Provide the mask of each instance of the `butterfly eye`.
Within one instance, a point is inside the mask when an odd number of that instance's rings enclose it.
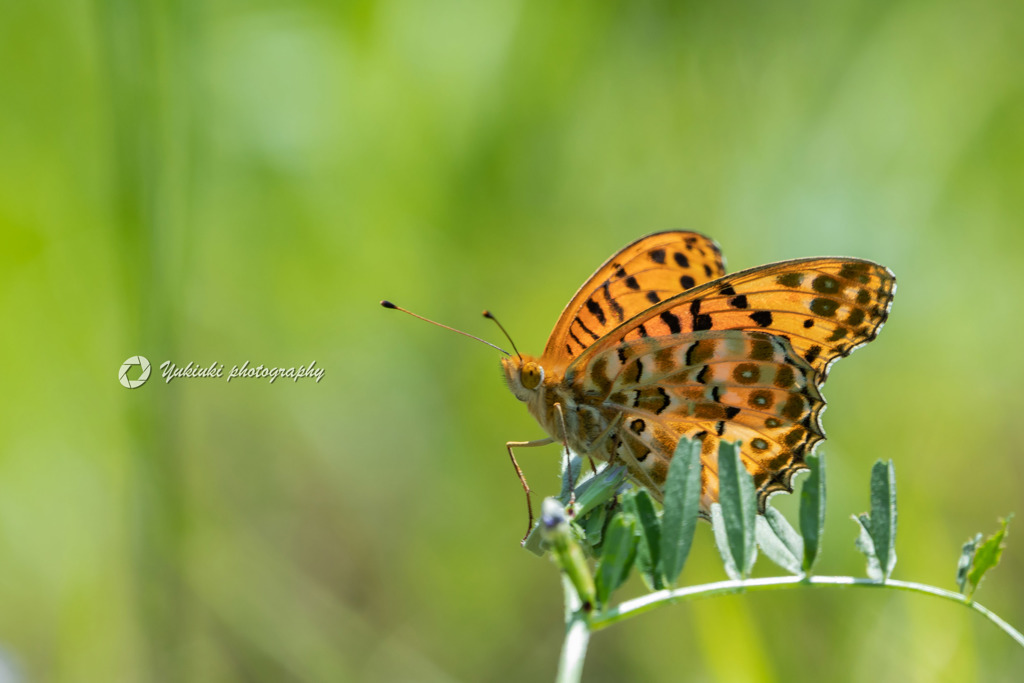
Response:
[[[537,364],[532,362],[528,362],[523,365],[521,372],[521,382],[524,387],[528,389],[535,389],[541,382],[543,378],[543,368]]]

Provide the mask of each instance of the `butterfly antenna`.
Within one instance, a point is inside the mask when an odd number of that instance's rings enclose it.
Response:
[[[494,348],[505,355],[511,355],[509,352],[485,340],[468,333],[432,320],[417,314],[398,306],[391,302],[383,299],[380,303],[382,307],[395,310],[401,311],[421,320],[457,333],[478,341]]]
[[[483,316],[495,322],[511,344],[517,356],[522,360],[522,357],[511,337],[499,321],[487,310],[483,311]]]

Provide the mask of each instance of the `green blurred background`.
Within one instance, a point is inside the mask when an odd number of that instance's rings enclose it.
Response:
[[[864,573],[849,514],[867,509],[869,467],[878,457],[895,460],[901,503],[898,577],[952,587],[960,544],[1010,511],[1024,512],[1022,477],[1024,230],[1024,5],[1014,2],[561,3],[545,2],[67,2],[56,5],[0,0],[0,283],[4,395],[0,421],[0,654],[17,681],[551,681],[563,632],[560,584],[551,563],[522,551],[523,495],[503,449],[505,440],[540,438],[541,430],[503,385],[495,351],[378,307],[381,297],[500,342],[479,310],[495,310],[524,351],[539,352],[560,310],[588,274],[615,250],[645,233],[672,228],[699,229],[721,243],[730,271],[794,257],[840,254],[875,259],[896,271],[900,292],[880,339],[836,367],[826,388],[830,499],[823,573]],[[715,599],[662,610],[595,635],[585,673],[588,681],[1020,681],[1024,653],[984,619],[952,604],[888,591],[813,590]],[[324,381],[159,380],[129,392],[116,381],[120,363],[138,353],[154,362],[295,365],[318,362]],[[1008,551],[977,597],[1018,626],[1024,625],[1024,536],[1012,527]],[[557,489],[558,449],[525,450],[519,459],[539,495]],[[702,523],[684,582],[715,581],[725,576]]]

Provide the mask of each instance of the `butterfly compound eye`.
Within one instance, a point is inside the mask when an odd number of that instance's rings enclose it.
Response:
[[[541,382],[543,378],[543,369],[537,364],[532,362],[528,362],[523,365],[521,372],[521,382],[524,387],[528,389],[535,389]]]

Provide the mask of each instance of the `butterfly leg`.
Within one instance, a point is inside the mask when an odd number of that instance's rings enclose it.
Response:
[[[571,475],[571,453],[567,441],[567,432],[565,419],[562,404],[557,402],[553,404],[560,420],[563,438],[562,442],[564,449],[566,461],[566,472]],[[575,478],[570,476],[570,497],[568,506],[571,510],[575,504]],[[592,459],[588,452],[587,457],[590,462],[593,471],[596,475],[597,470]]]
[[[520,544],[524,544],[529,534],[533,527],[533,516],[531,498],[531,492],[524,475],[513,454],[513,448],[524,447],[535,447],[547,445],[553,443],[555,439],[548,438],[531,441],[507,442],[506,447],[515,470],[523,487],[525,493],[528,511],[528,529]]]

